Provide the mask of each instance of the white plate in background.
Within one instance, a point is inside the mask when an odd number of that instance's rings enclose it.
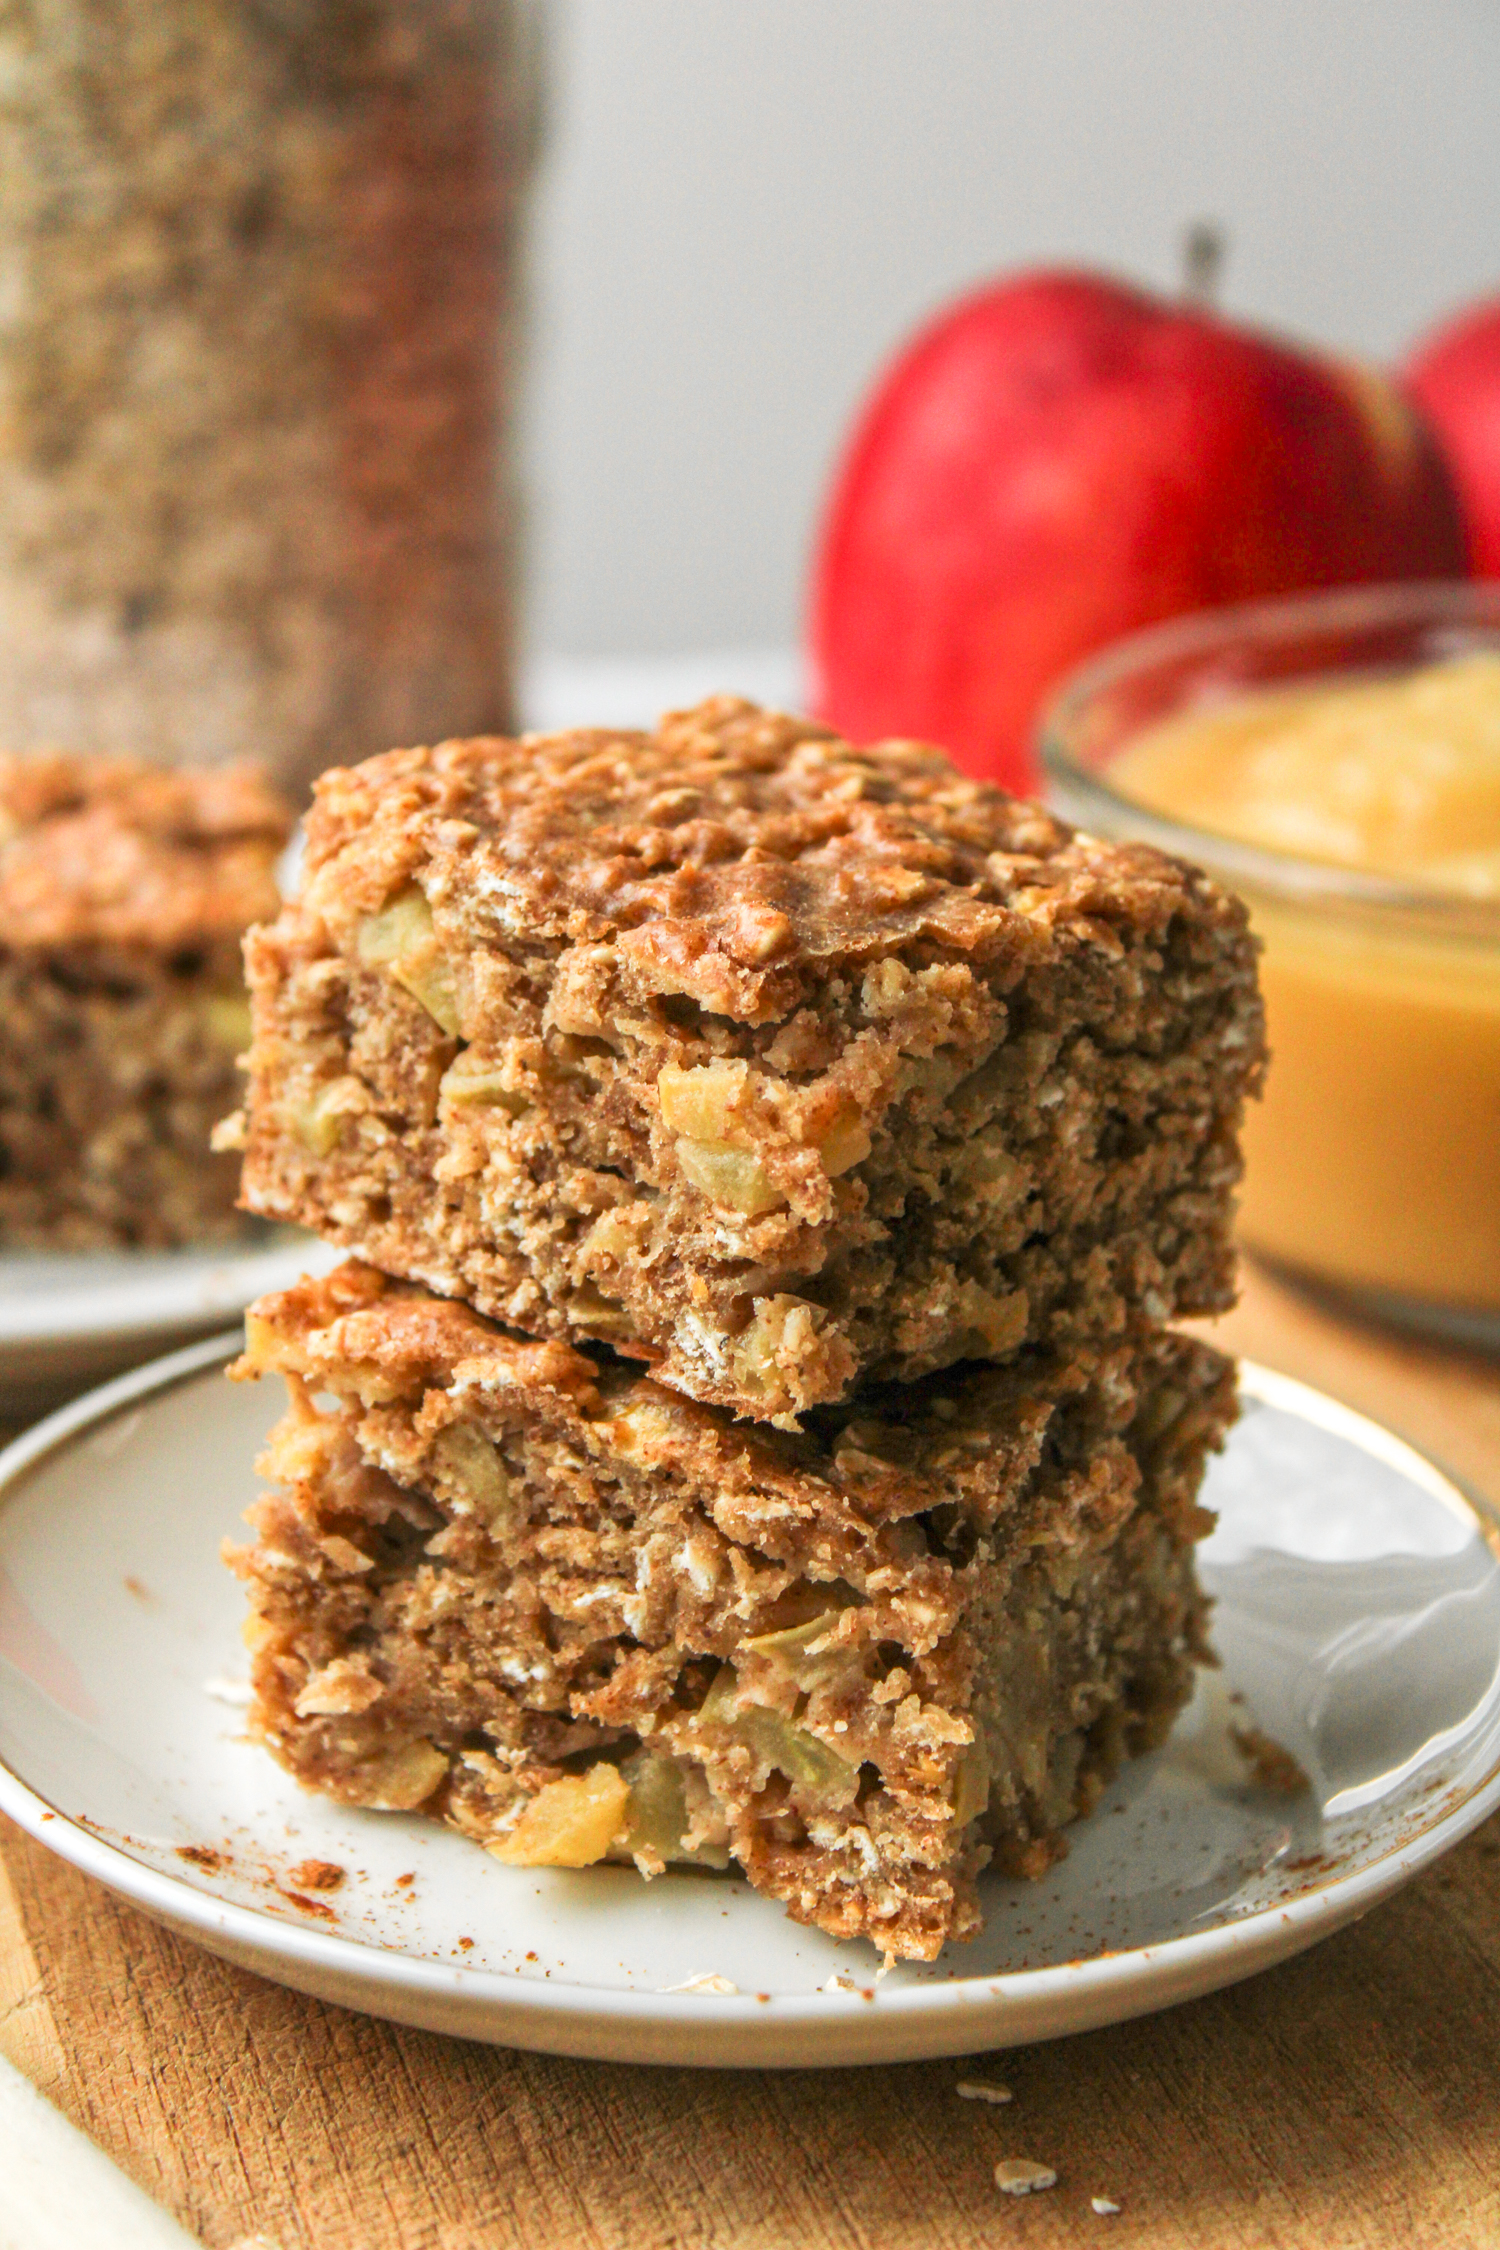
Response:
[[[546,732],[582,727],[650,728],[664,712],[687,707],[719,693],[738,694],[772,707],[804,712],[807,702],[803,663],[796,649],[778,647],[686,652],[653,657],[533,657],[521,665],[518,689],[522,724],[531,731]]]
[[[178,1250],[0,1254],[0,1414],[16,1416],[38,1413],[61,1397],[228,1324],[258,1295],[290,1286],[304,1271],[328,1271],[343,1257],[300,1229],[266,1227],[248,1242]]]
[[[217,1553],[258,1488],[252,1461],[281,1402],[272,1386],[227,1386],[222,1338],[124,1378],[57,1415],[0,1455],[0,1805],[38,1840],[174,1928],[262,1975],[379,2016],[498,2043],[612,2060],[781,2066],[887,2061],[998,2047],[1104,2024],[1207,1992],[1298,1951],[1374,1904],[1474,1827],[1500,1800],[1500,1571],[1487,1522],[1439,1471],[1374,1425],[1286,1378],[1245,1370],[1246,1412],[1207,1485],[1221,1522],[1201,1553],[1222,1660],[1164,1750],[1127,1769],[1049,1877],[1036,1885],[986,1878],[983,1937],[877,1979],[875,1953],[798,1927],[738,1878],[672,1873],[646,1885],[629,1869],[551,1871],[504,1868],[463,1838],[415,1816],[363,1813],[307,1797],[241,1734],[233,1683],[243,1676],[240,1593]],[[1248,1720],[1293,1754],[1312,1781],[1302,1798],[1252,1787],[1227,1730]],[[337,1891],[315,1891],[299,1868],[314,1859],[349,1871]],[[727,1978],[737,1994],[676,1994],[666,1988],[703,1974]]]

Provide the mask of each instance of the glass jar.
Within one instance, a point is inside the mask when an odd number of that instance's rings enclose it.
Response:
[[[1500,1346],[1500,903],[1424,890],[1403,881],[1259,847],[1143,807],[1111,782],[1111,768],[1149,726],[1196,710],[1219,711],[1241,696],[1391,678],[1478,650],[1500,651],[1500,586],[1428,584],[1314,595],[1199,615],[1122,641],[1073,675],[1044,718],[1040,748],[1053,804],[1068,820],[1109,839],[1143,841],[1198,864],[1246,900],[1260,940],[1272,1062],[1264,1098],[1247,1116],[1240,1236],[1250,1249],[1275,1264],[1350,1294],[1369,1310],[1467,1341]]]
[[[320,768],[401,743],[494,729],[508,721],[513,508],[508,440],[515,375],[519,210],[533,151],[538,56],[533,0],[292,0],[262,8],[236,0],[59,0],[40,20],[14,10],[0,34],[0,744],[18,750],[40,743],[194,763],[258,755],[295,789]]]

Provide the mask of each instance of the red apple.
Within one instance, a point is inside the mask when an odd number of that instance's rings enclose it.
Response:
[[[1450,477],[1419,417],[1386,378],[1236,327],[1195,305],[1167,302],[1087,272],[1037,272],[981,290],[922,330],[875,387],[837,474],[814,570],[809,635],[819,712],[857,740],[908,734],[943,743],[971,773],[1033,787],[1032,732],[1045,693],[1081,658],[1135,627],[1218,604],[1350,582],[1463,575],[1467,556]]]
[[[1455,477],[1468,531],[1472,567],[1476,576],[1500,579],[1500,299],[1492,299],[1468,309],[1424,339],[1406,363],[1406,385],[1434,428]]]

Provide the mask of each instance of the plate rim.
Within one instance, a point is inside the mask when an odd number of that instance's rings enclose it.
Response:
[[[1308,1884],[1292,1897],[1215,1927],[1039,1967],[971,1975],[881,1991],[875,2008],[863,1996],[877,1978],[851,1992],[697,1995],[534,1980],[509,1971],[427,1961],[348,1936],[326,1934],[229,1901],[134,1858],[36,1791],[0,1756],[0,1809],[39,1845],[156,1918],[248,1966],[270,1957],[287,1981],[366,2012],[422,2021],[400,2004],[447,2002],[452,2033],[564,2053],[687,2064],[766,2066],[766,2050],[801,2030],[814,2042],[795,2067],[891,2061],[1038,2039],[1108,2023],[1201,1995],[1286,1958],[1379,1903],[1471,1832],[1500,1804],[1499,1755],[1488,1771],[1420,1830],[1348,1872]],[[1396,1465],[1478,1529],[1500,1560],[1500,1510],[1383,1425],[1295,1378],[1240,1359],[1238,1379],[1245,1396],[1292,1411]],[[31,1470],[96,1424],[148,1397],[189,1383],[242,1349],[233,1330],[198,1341],[83,1394],[0,1449],[0,1509]],[[858,2025],[867,2054],[852,2055],[847,2034]]]

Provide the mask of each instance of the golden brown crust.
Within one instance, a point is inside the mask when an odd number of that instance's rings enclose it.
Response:
[[[962,957],[1021,966],[1062,927],[1088,937],[1114,923],[1160,930],[1186,905],[1230,932],[1244,929],[1243,910],[1196,872],[1146,847],[1109,846],[1072,830],[1037,806],[961,776],[936,748],[892,741],[857,749],[820,725],[725,696],[664,718],[655,734],[584,730],[545,737],[461,741],[390,753],[322,776],[308,824],[305,906],[338,931],[372,910],[419,870],[431,904],[442,904],[473,940],[517,938],[572,946],[618,941],[634,996],[681,995],[732,1021],[756,1024],[789,1017],[836,964],[923,944]]]
[[[461,1303],[438,1297],[351,1260],[324,1277],[307,1277],[291,1289],[253,1304],[247,1315],[247,1352],[230,1372],[242,1380],[268,1372],[296,1373],[315,1385],[322,1374],[359,1368],[374,1395],[404,1394],[461,1379],[481,1389],[505,1387],[555,1393],[585,1413],[599,1406],[595,1365],[581,1353],[557,1342],[533,1342],[508,1334]]]
[[[0,757],[0,947],[35,949],[93,944],[165,950],[237,935],[278,910],[275,859],[289,836],[293,817],[259,768],[245,765],[215,770],[171,770],[129,761],[56,754]]]

